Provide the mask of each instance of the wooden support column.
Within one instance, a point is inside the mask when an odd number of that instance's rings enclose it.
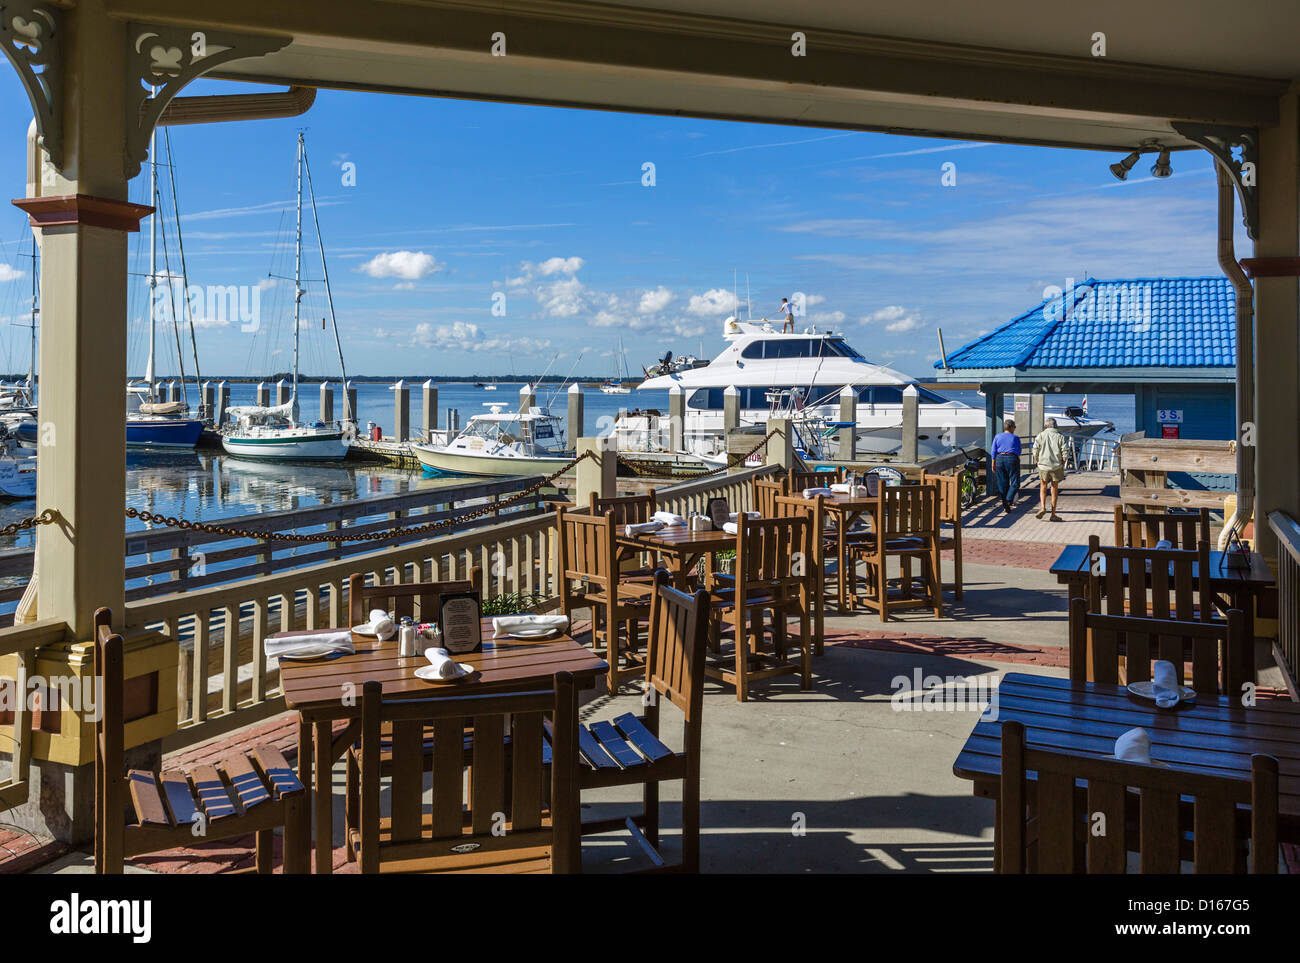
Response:
[[[580,384],[574,383],[567,391],[567,436],[570,442],[574,443],[583,436],[584,428],[584,415],[585,401]]]
[[[856,460],[856,452],[857,392],[850,384],[840,390],[839,399],[839,420],[846,423],[851,422],[853,427],[841,428],[838,433],[838,460],[842,462],[852,462]]]
[[[576,466],[574,498],[577,506],[581,507],[589,505],[591,494],[595,493],[600,497],[613,497],[616,493],[617,454],[610,441],[608,446],[603,438],[578,438],[576,444],[576,455],[581,456],[590,451],[595,457],[585,459]]]
[[[669,389],[669,449],[676,452],[684,450],[685,393],[680,385],[674,384]]]
[[[1255,244],[1255,258],[1243,262],[1243,269],[1253,278],[1255,289],[1255,428],[1256,498],[1254,531],[1258,550],[1274,565],[1277,552],[1276,541],[1266,521],[1269,512],[1279,510],[1300,519],[1300,380],[1296,376],[1300,347],[1300,257],[1300,108],[1295,85],[1280,101],[1280,124],[1260,129],[1259,192],[1261,196],[1259,238]]]
[[[765,434],[775,433],[767,442],[767,447],[765,451],[765,465],[778,467],[784,471],[788,471],[793,465],[792,421],[786,418],[774,418],[767,421]]]

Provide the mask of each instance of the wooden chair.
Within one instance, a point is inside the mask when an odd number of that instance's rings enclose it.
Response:
[[[963,594],[962,539],[962,511],[960,495],[960,477],[954,474],[933,474],[922,471],[921,484],[936,486],[938,494],[938,517],[939,525],[938,549],[941,554],[950,548],[953,553],[954,577],[953,587],[955,600],[961,601]],[[950,526],[946,531],[944,525]]]
[[[1243,670],[1243,651],[1248,644],[1245,613],[1235,609],[1228,612],[1227,619],[1207,622],[1090,613],[1087,599],[1075,598],[1069,603],[1070,679],[1120,685],[1120,658],[1124,658],[1124,683],[1151,680],[1153,660],[1172,661],[1178,672],[1179,682],[1186,685],[1184,665],[1189,660],[1192,666],[1191,687],[1199,693],[1211,696],[1225,695],[1239,701],[1246,683],[1254,681]]]
[[[467,695],[420,699],[384,697],[380,682],[367,682],[363,688],[360,746],[349,749],[350,764],[360,772],[359,812],[349,815],[346,843],[363,873],[532,872],[576,873],[581,871],[576,737],[578,729],[576,688],[570,673],[556,673],[553,689],[492,695]],[[392,727],[394,755],[387,816],[381,815],[381,762],[385,723]],[[435,731],[431,805],[424,806],[424,771],[421,733],[429,726]],[[474,730],[472,777],[466,809],[463,746],[467,723]],[[547,715],[554,720],[554,735],[548,742],[543,733]]]
[[[1195,550],[1199,542],[1211,542],[1209,508],[1201,508],[1198,512],[1162,513],[1127,510],[1121,505],[1115,505],[1114,510],[1114,544],[1119,547],[1152,548],[1161,540],[1169,541],[1174,549]]]
[[[787,494],[788,490],[785,480],[772,481],[753,479],[751,485],[753,511],[759,512],[761,517],[768,518],[775,517],[776,511],[776,499]]]
[[[816,487],[828,487],[832,484],[843,482],[846,476],[846,470],[844,466],[835,466],[831,471],[802,471],[792,468],[788,471],[787,491],[792,494],[801,494],[804,489]]]
[[[584,822],[583,833],[598,833],[627,827],[658,869],[666,868],[659,850],[659,783],[677,780],[682,782],[682,807],[681,872],[699,872],[701,723],[709,614],[707,593],[701,590],[691,596],[671,588],[669,574],[661,570],[656,577],[656,590],[652,595],[645,675],[644,713],[640,717],[627,712],[611,720],[585,724],[578,730],[579,761],[578,790],[644,784],[642,811],[635,816]],[[660,741],[660,700],[671,702],[683,715],[683,752],[674,752]]]
[[[734,658],[730,665],[725,658],[708,664],[705,674],[736,687],[737,701],[747,701],[751,681],[798,672],[802,689],[811,689],[812,619],[813,609],[807,569],[813,556],[813,529],[807,517],[766,518],[754,519],[741,514],[737,524],[734,579],[714,581],[710,588],[714,619],[709,630],[719,637],[721,624],[730,623],[734,629]],[[798,666],[787,659],[788,619],[792,613],[799,615],[801,660]],[[772,654],[765,652],[764,611],[771,613]]]
[[[824,655],[824,622],[827,601],[838,602],[839,581],[839,565],[834,562],[838,549],[838,541],[834,527],[828,528],[823,496],[807,499],[798,493],[776,499],[775,517],[807,517],[813,534],[811,541],[812,556],[806,569],[813,608],[813,651],[816,656]]]
[[[939,578],[939,554],[938,491],[933,485],[882,486],[871,512],[872,531],[849,545],[850,561],[860,560],[866,563],[869,586],[867,595],[860,600],[868,607],[876,609],[882,622],[888,621],[889,610],[920,606],[932,607],[936,618],[942,617],[942,593]],[[900,594],[891,600],[887,568],[890,557],[898,559],[900,567]],[[919,562],[926,591],[925,596],[913,596],[912,560]]]
[[[1278,765],[1275,757],[1258,754],[1251,757],[1251,779],[1245,779],[1117,760],[1107,757],[1027,747],[1023,723],[1014,720],[1003,723],[1001,737],[1001,781],[995,838],[998,866],[1002,873],[1125,873],[1131,837],[1136,836],[1141,873],[1179,873],[1183,831],[1179,808],[1181,795],[1193,797],[1192,856],[1196,873],[1232,873],[1238,868],[1236,838],[1238,806],[1250,805],[1250,872],[1275,874],[1278,870]],[[1126,833],[1127,808],[1135,803],[1140,808],[1133,832]],[[1037,772],[1033,806],[1030,810],[1025,773]],[[1096,832],[1100,815],[1105,821],[1106,832]],[[1086,791],[1075,788],[1078,780],[1086,780]]]
[[[594,490],[590,495],[588,514],[600,516],[612,511],[616,524],[628,524],[643,523],[650,520],[658,508],[654,489],[650,489],[646,494],[611,497],[600,497]]]
[[[122,636],[111,630],[111,611],[102,607],[95,612],[94,671],[101,687],[100,715],[95,725],[95,823],[94,866],[96,874],[121,874],[127,857],[255,833],[255,868],[258,873],[272,873],[274,828],[283,827],[282,869],[286,873],[307,873],[310,829],[304,788],[277,748],[267,745],[233,753],[216,765],[200,765],[188,770],[125,770],[124,647]]]
[[[445,594],[472,591],[482,592],[482,568],[475,565],[471,570],[470,579],[441,582],[381,583],[367,584],[365,574],[354,573],[349,576],[349,616],[351,625],[367,624],[371,610],[380,609],[392,613],[395,621],[408,616],[423,622],[438,622],[441,595]]]
[[[1205,541],[1198,542],[1194,550],[1180,549],[1129,548],[1102,546],[1098,536],[1092,534],[1089,538],[1088,597],[1091,611],[1103,611],[1112,615],[1129,615],[1186,621],[1208,621],[1214,617],[1214,597],[1210,585],[1209,543]]]
[[[644,672],[644,660],[638,653],[639,622],[648,618],[652,584],[629,578],[619,570],[616,522],[612,513],[599,516],[574,513],[561,508],[556,511],[557,541],[557,568],[562,610],[572,620],[575,609],[591,609],[593,644],[603,648],[609,668],[607,679],[608,691],[615,694],[623,680],[641,676]],[[574,581],[583,583],[584,591],[580,595],[574,588]],[[625,647],[620,641],[621,633],[626,639]]]

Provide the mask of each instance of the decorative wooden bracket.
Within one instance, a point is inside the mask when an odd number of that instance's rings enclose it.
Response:
[[[1206,124],[1173,121],[1172,126],[1175,131],[1209,151],[1232,179],[1238,191],[1243,211],[1243,224],[1250,240],[1258,240],[1259,215],[1258,176],[1258,131],[1252,128],[1245,129]]]
[[[63,161],[63,142],[61,117],[63,66],[61,43],[65,14],[59,7],[30,0],[7,0],[0,7],[0,47],[18,74],[31,103],[37,124],[38,143],[45,150],[54,166],[61,170]]]
[[[149,138],[163,110],[184,87],[201,75],[233,60],[262,56],[285,47],[292,38],[239,34],[132,22],[127,25],[127,63],[125,175],[129,179],[137,175],[148,156]]]

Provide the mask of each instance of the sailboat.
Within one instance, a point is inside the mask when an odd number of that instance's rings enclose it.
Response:
[[[300,130],[297,141],[297,191],[296,206],[292,392],[288,401],[278,406],[233,406],[227,410],[234,424],[222,433],[223,448],[228,454],[251,458],[285,460],[342,460],[346,455],[351,440],[340,423],[305,423],[300,420],[298,394],[301,328],[301,302],[305,292],[302,286],[302,253],[303,174],[305,169],[323,270],[323,276],[343,385],[348,384],[333,304],[310,171],[307,163],[303,135]]]
[[[159,396],[155,373],[156,326],[159,302],[157,298],[157,246],[160,210],[157,176],[156,129],[150,137],[150,175],[149,179],[150,203],[156,212],[150,217],[149,287],[149,347],[144,386],[127,384],[126,444],[128,448],[195,448],[204,428],[203,419],[190,417],[188,403],[185,399],[164,400]],[[176,336],[177,360],[184,394],[184,365],[181,351],[179,330],[180,322],[173,309],[172,320]],[[175,186],[173,180],[173,206],[175,198]]]
[[[630,394],[631,387],[624,383],[627,379],[627,364],[621,336],[618,340],[618,351],[615,359],[616,365],[616,377],[602,382],[599,389],[604,393],[609,394]]]

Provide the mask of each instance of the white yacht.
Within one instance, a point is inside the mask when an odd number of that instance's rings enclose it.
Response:
[[[519,475],[550,474],[573,460],[573,453],[564,449],[562,419],[543,407],[532,407],[526,412],[507,411],[503,403],[485,403],[490,412],[472,416],[464,429],[446,445],[411,444],[411,448],[426,471],[439,474],[472,475]]]
[[[857,449],[860,455],[895,454],[901,447],[903,390],[916,381],[899,371],[868,361],[839,334],[808,329],[798,333],[782,333],[768,321],[741,321],[733,317],[724,322],[723,338],[730,344],[706,366],[680,370],[647,379],[640,389],[681,389],[685,394],[684,450],[710,461],[724,453],[723,418],[725,392],[733,388],[739,393],[740,427],[760,425],[775,415],[794,418],[801,427],[799,442],[806,448],[836,438],[841,390],[848,385],[856,394]],[[958,447],[982,444],[985,428],[985,410],[945,398],[919,385],[919,455],[936,455]],[[647,440],[661,442],[667,434],[667,417],[658,425],[658,413],[632,412],[617,421],[613,429],[619,450],[643,450]]]

